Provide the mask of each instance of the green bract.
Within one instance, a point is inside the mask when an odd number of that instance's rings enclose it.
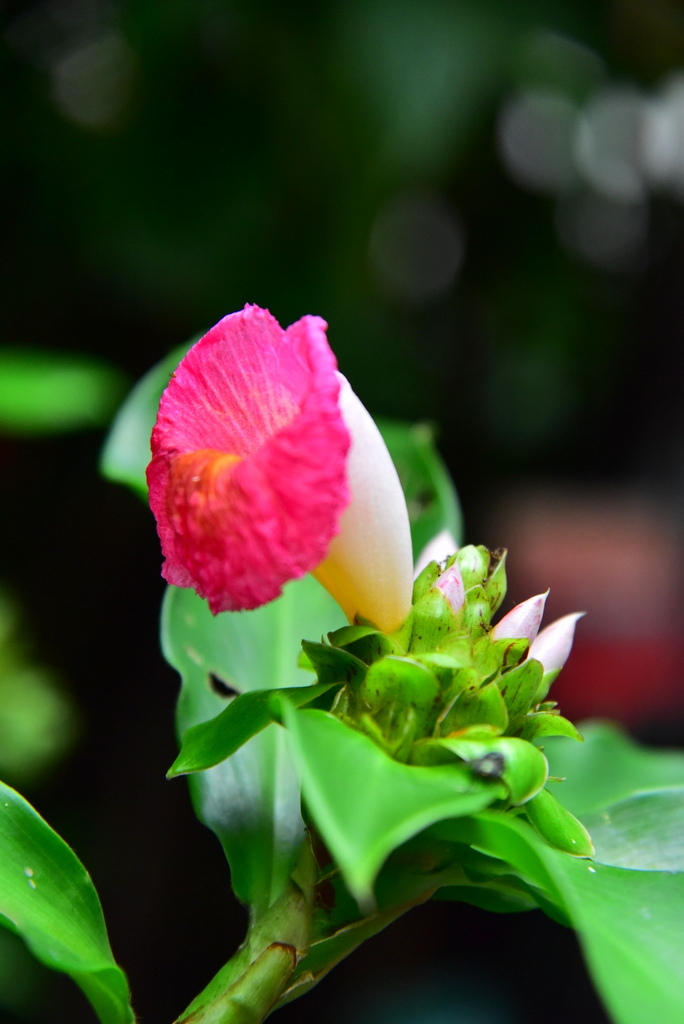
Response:
[[[196,724],[184,734],[182,749],[169,775],[201,771],[219,764],[274,721],[286,726],[311,821],[325,841],[350,890],[364,906],[372,899],[372,883],[390,852],[433,822],[494,806],[502,812],[525,813],[538,834],[550,845],[576,856],[591,856],[592,843],[584,827],[544,789],[549,774],[546,756],[530,741],[538,735],[580,735],[548,702],[540,703],[545,668],[530,656],[528,638],[491,639],[491,617],[505,595],[505,556],[469,545],[447,560],[445,567],[431,562],[416,579],[414,607],[407,621],[393,636],[386,635],[368,623],[334,629],[323,642],[303,641],[303,665],[316,673],[318,684],[299,688],[260,689],[235,697],[218,717]],[[465,598],[454,606],[438,583],[457,564]],[[217,637],[226,628],[202,615]],[[245,682],[233,673],[240,691]]]
[[[529,819],[549,844],[584,857],[593,851],[585,830],[568,811],[556,812],[556,800],[543,790],[549,776],[546,758],[531,741],[538,736],[561,735],[581,738],[576,728],[547,701],[544,666],[529,655],[528,638],[491,639],[491,618],[505,596],[505,553],[492,554],[483,547],[466,546],[447,560],[445,568],[432,561],[416,579],[413,609],[407,622],[392,636],[386,636],[371,626],[351,626],[328,634],[328,644],[303,644],[321,685],[339,685],[330,711],[350,728],[363,733],[393,759],[420,766],[460,764],[474,780],[499,778],[504,788],[498,806],[516,808],[534,800]],[[456,563],[464,589],[464,601],[452,607],[438,581]]]

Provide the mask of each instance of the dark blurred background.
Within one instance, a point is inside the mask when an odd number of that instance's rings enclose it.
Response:
[[[342,369],[373,413],[437,423],[440,447],[460,490],[469,541],[510,547],[510,598],[517,601],[551,586],[548,617],[586,609],[573,655],[554,692],[570,716],[611,715],[646,742],[675,743],[684,739],[682,595],[682,497],[684,493],[684,10],[679,0],[358,0],[162,0],[3,0],[0,48],[0,174],[3,202],[0,346],[94,357],[132,382],[169,350],[248,301],[267,306],[285,326],[307,312],[324,315]],[[0,641],[6,698],[0,721],[0,775],[23,790],[86,862],[102,897],[115,953],[128,972],[142,1021],[169,1023],[232,952],[244,933],[244,915],[232,900],[219,843],[193,819],[183,782],[165,783],[164,772],[174,758],[173,709],[177,681],[157,650],[160,557],[152,518],[137,498],[96,476],[103,430],[18,432],[9,425],[0,435]],[[418,909],[356,953],[314,992],[278,1015],[282,1023],[319,1019],[417,1024],[522,1024],[606,1021],[581,964],[573,936],[538,913],[497,917],[457,904]],[[0,1016],[2,1024],[89,1022],[91,1013],[71,983],[32,964],[17,940],[0,933]]]

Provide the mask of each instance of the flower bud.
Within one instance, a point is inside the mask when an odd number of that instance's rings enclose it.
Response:
[[[494,627],[491,633],[492,640],[498,640],[508,638],[521,638],[525,637],[533,641],[538,633],[548,592],[532,597],[517,605],[502,618]]]
[[[466,545],[458,551],[457,558],[466,589],[483,584],[488,574],[490,559],[490,552],[483,546]]]
[[[531,645],[529,656],[541,662],[545,673],[558,672],[564,665],[569,655],[573,643],[576,624],[579,619],[583,617],[584,613],[571,613],[553,622],[538,634]]]
[[[453,612],[457,613],[462,609],[465,599],[465,590],[464,583],[460,569],[457,563],[454,563],[441,574],[434,585],[444,596],[447,600]]]

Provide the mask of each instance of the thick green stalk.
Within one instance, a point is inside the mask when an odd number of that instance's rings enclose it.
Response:
[[[313,890],[315,879],[315,863],[308,838],[303,845],[296,867],[288,884],[279,898],[251,927],[244,943],[177,1020],[174,1024],[261,1024],[290,983],[295,967],[310,945],[313,913]]]

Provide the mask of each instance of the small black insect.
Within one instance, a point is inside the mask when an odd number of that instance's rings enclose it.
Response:
[[[473,760],[468,763],[475,774],[483,778],[500,778],[504,772],[506,763],[504,755],[499,752],[493,751]]]

